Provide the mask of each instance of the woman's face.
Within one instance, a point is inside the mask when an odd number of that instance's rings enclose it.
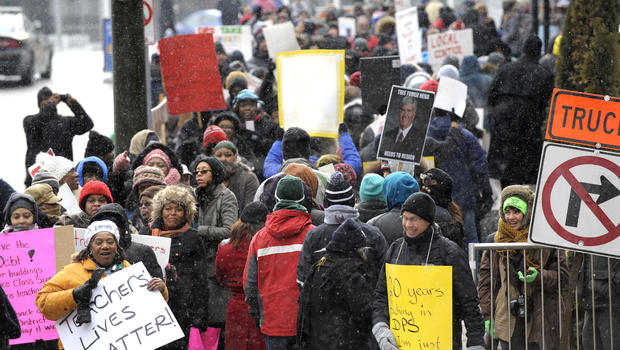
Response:
[[[85,209],[84,211],[90,216],[94,216],[98,209],[102,206],[106,204],[108,204],[108,200],[104,195],[96,194],[92,194],[87,197],[85,204]]]
[[[507,207],[505,210],[505,220],[511,228],[512,228],[516,230],[520,229],[522,226],[524,216],[522,212],[517,209],[513,207]]]
[[[257,110],[257,102],[253,100],[243,100],[239,102],[239,108],[238,106],[239,113],[238,113],[240,117],[244,120],[252,120],[256,116]]]
[[[185,212],[182,206],[175,203],[168,203],[163,207],[162,212],[162,216],[165,227],[169,229],[178,227],[185,222]]]
[[[109,232],[98,232],[91,240],[91,247],[90,247],[93,258],[101,265],[106,267],[112,265],[117,252],[118,247],[115,238],[113,234]]]
[[[196,168],[195,174],[196,181],[198,185],[198,187],[205,187],[209,185],[212,181],[213,177],[212,174],[212,170],[209,164],[208,163],[203,161],[198,164]]]
[[[140,199],[139,209],[142,219],[146,221],[150,221],[151,213],[152,199],[146,196],[142,196]]]
[[[234,163],[235,161],[235,153],[231,150],[227,148],[221,148],[216,151],[214,156],[220,161],[225,162]]]
[[[166,163],[160,158],[151,158],[145,165],[158,168],[163,171],[164,176],[167,176],[168,174],[169,169]]]
[[[235,135],[235,132],[233,123],[229,120],[222,120],[218,125],[225,133],[227,137],[228,140],[231,140],[231,137]]]
[[[12,212],[10,218],[11,226],[27,226],[32,225],[34,221],[34,217],[33,213],[29,210],[25,208],[17,208]]]

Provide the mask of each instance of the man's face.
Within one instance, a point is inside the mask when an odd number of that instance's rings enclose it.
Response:
[[[244,120],[251,120],[256,116],[257,110],[257,102],[253,100],[243,100],[239,102],[239,108],[238,106],[239,113],[238,113],[240,117]]]
[[[360,33],[365,33],[369,31],[369,22],[367,18],[365,17],[358,17],[357,20],[357,32]]]
[[[405,211],[402,214],[402,226],[405,233],[408,237],[412,238],[416,237],[425,231],[430,226],[429,222],[421,218],[418,215]]]
[[[415,117],[415,109],[413,104],[403,104],[401,105],[400,114],[400,128],[404,130],[412,124]]]

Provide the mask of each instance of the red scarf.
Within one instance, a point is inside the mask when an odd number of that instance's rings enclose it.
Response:
[[[167,230],[165,231],[159,228],[152,228],[152,236],[175,238],[180,236],[189,229],[189,223],[186,223],[185,225],[179,228],[171,230]]]

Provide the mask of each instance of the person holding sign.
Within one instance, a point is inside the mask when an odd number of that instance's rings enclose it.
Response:
[[[452,305],[453,313],[452,326],[452,339],[453,349],[461,349],[461,321],[464,321],[467,331],[467,349],[474,350],[484,350],[484,325],[477,292],[467,258],[464,251],[455,243],[442,236],[439,227],[434,223],[436,207],[434,200],[426,193],[417,192],[408,197],[401,208],[403,236],[392,243],[387,252],[385,262],[389,264],[400,265],[446,265],[452,267],[452,286],[453,294]],[[384,265],[379,275],[379,279],[375,291],[375,299],[373,305],[373,325],[372,332],[382,350],[398,350],[397,340],[388,325],[391,319],[401,318],[403,315],[392,315],[388,306],[388,288],[386,280],[386,269]],[[415,316],[407,323],[422,334],[429,331],[416,326]]]
[[[114,222],[107,220],[95,222],[88,226],[84,237],[87,248],[73,256],[73,263],[69,264],[43,285],[36,297],[36,305],[45,318],[55,321],[65,316],[78,307],[77,322],[84,323],[90,323],[90,303],[93,289],[97,286],[99,279],[117,272],[131,264],[126,260],[124,251],[119,247],[120,234],[118,228]],[[152,278],[148,283],[147,289],[151,291],[159,291],[168,300],[168,290],[161,278]],[[60,341],[58,346],[62,348]]]

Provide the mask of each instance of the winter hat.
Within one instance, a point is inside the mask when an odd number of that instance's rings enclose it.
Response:
[[[222,43],[218,41],[216,41],[215,44],[215,48],[216,54],[226,54],[225,48],[224,47]]]
[[[269,212],[268,208],[261,202],[255,201],[257,202],[252,202],[246,205],[243,209],[240,216],[240,220],[244,223],[253,224],[258,224],[266,221],[266,218]]]
[[[132,138],[130,142],[129,153],[135,155],[139,155],[142,151],[148,144],[149,140],[159,141],[157,134],[153,131],[148,129],[144,129],[136,133]]]
[[[534,195],[532,191],[526,186],[520,185],[511,185],[504,188],[501,193],[500,198],[500,202],[502,206],[501,210],[499,212],[500,219],[505,221],[505,215],[504,211],[506,202],[512,197],[514,197],[526,203],[526,206],[522,223],[523,227],[529,226],[532,214],[533,202]],[[516,201],[511,199],[512,204],[507,206],[512,206],[520,210],[522,209],[515,205],[521,205]]]
[[[95,156],[100,157],[106,155],[114,150],[114,144],[110,138],[102,135],[97,132],[93,130],[89,132],[89,137],[85,151],[84,156],[86,158],[91,156]]]
[[[108,173],[107,165],[99,158],[95,156],[91,156],[86,158],[80,162],[79,162],[76,170],[78,174],[78,179],[80,186],[84,186],[84,182],[83,175],[85,170],[98,170],[90,166],[91,165],[98,167],[102,174],[102,182],[106,182]]]
[[[296,127],[291,127],[285,131],[282,140],[282,155],[284,160],[295,158],[301,158],[308,159],[310,155],[310,137],[308,133],[304,130],[300,128]]]
[[[5,223],[10,224],[11,220],[10,219],[11,215],[16,209],[20,208],[24,208],[30,211],[36,219],[36,217],[38,210],[37,205],[34,199],[31,195],[17,192],[13,192],[10,196],[4,209],[4,217]]]
[[[361,37],[357,37],[353,42],[353,48],[355,51],[364,50],[369,50],[369,48],[367,40]]]
[[[94,221],[88,226],[84,235],[85,245],[88,246],[93,237],[97,234],[103,232],[108,232],[114,235],[118,243],[120,240],[120,235],[118,227],[113,221],[109,220],[101,220],[99,221]]]
[[[405,211],[416,215],[428,222],[433,224],[435,217],[436,206],[434,201],[430,195],[426,193],[421,192],[417,192],[408,197],[401,207],[401,214]]]
[[[318,177],[311,168],[303,164],[296,163],[292,163],[287,165],[283,172],[285,174],[294,176],[300,178],[309,188],[311,192],[313,198],[316,197],[317,192],[318,188]]]
[[[452,200],[452,189],[453,181],[449,174],[438,168],[432,168],[421,174],[420,176],[422,185],[429,188],[431,197],[435,200],[436,204],[446,209]]]
[[[159,168],[142,165],[134,170],[132,190],[138,188],[141,184],[146,183],[151,183],[155,185],[165,185],[163,172]]]
[[[419,185],[415,179],[409,173],[400,171],[392,173],[385,178],[383,184],[383,191],[388,210],[392,209],[394,207],[402,205],[409,196],[414,193],[419,191]]]
[[[332,236],[332,241],[342,243],[350,246],[355,249],[365,247],[367,246],[366,236],[363,231],[362,228],[357,221],[351,218],[348,218],[335,230]]]
[[[24,194],[31,195],[38,207],[42,204],[55,204],[61,201],[62,199],[61,197],[57,196],[53,193],[52,187],[46,184],[37,184],[31,186],[24,190]]]
[[[277,201],[286,200],[295,201],[293,202],[301,203],[305,197],[304,196],[304,192],[303,183],[301,179],[297,177],[289,175],[287,175],[278,181],[276,188],[275,197]]]
[[[361,72],[359,71],[357,71],[350,75],[349,84],[353,86],[360,87],[361,83]]]
[[[522,51],[525,56],[537,59],[539,59],[541,55],[542,41],[538,36],[534,34],[530,34],[525,41],[523,45]]]
[[[102,195],[106,197],[109,203],[113,203],[113,199],[110,191],[107,185],[100,181],[93,180],[85,184],[83,188],[81,189],[79,198],[78,203],[81,210],[85,211],[85,203],[88,196],[96,194],[98,195]]]
[[[140,200],[142,197],[146,197],[152,199],[153,199],[157,193],[165,187],[164,185],[154,185],[150,186],[146,189],[140,194]]]
[[[208,163],[211,169],[212,179],[212,183],[216,185],[222,183],[226,178],[226,171],[222,163],[216,158],[211,156],[207,157],[201,154],[190,166],[190,170],[195,173],[197,166],[202,162]]]
[[[346,181],[352,185],[350,186],[354,186],[356,182],[357,178],[357,176],[354,169],[348,164],[344,163],[340,163],[334,164],[334,169],[337,171],[342,173]]]
[[[421,84],[419,88],[418,89],[432,92],[437,93],[438,85],[438,81],[434,80],[429,80]]]
[[[329,164],[333,164],[342,163],[342,159],[339,155],[335,154],[326,154],[317,159],[316,163],[315,161],[315,166],[318,168]]]
[[[360,187],[360,198],[361,202],[365,202],[375,200],[385,201],[383,193],[383,186],[384,178],[377,174],[371,173],[367,173],[363,178]]]
[[[458,69],[455,66],[447,64],[448,65],[443,65],[439,70],[437,74],[437,81],[439,81],[441,77],[448,77],[456,80],[460,80],[460,77]]]
[[[217,144],[218,142],[227,140],[226,134],[225,133],[222,129],[215,125],[209,125],[205,130],[203,136],[203,145],[205,148],[210,144]]]
[[[240,101],[246,100],[250,100],[257,101],[259,100],[257,95],[253,92],[248,89],[243,89],[245,90],[240,91],[235,97],[233,101],[233,108],[235,109],[237,108]]]
[[[46,86],[40,89],[37,94],[37,106],[40,106],[42,101],[45,99],[46,99],[53,95],[53,92]]]
[[[143,164],[141,165],[146,165],[151,159],[158,158],[162,160],[166,164],[169,169],[172,168],[172,164],[169,156],[162,150],[158,148],[156,148],[149,152],[144,158]]]
[[[355,205],[355,198],[354,194],[353,189],[350,183],[346,181],[342,173],[336,170],[331,176],[325,190],[324,207],[327,208],[333,205],[344,205],[352,207]]]
[[[231,150],[234,154],[238,154],[238,150],[236,146],[232,142],[228,141],[221,141],[219,142],[218,142],[214,149],[214,152],[220,149],[225,148]]]
[[[232,71],[234,72],[230,72],[226,78],[225,83],[225,87],[228,91],[229,90],[234,87],[241,87],[243,91],[243,89],[247,89],[247,80],[246,76],[243,72],[237,71]]]
[[[55,192],[59,190],[59,181],[47,170],[39,170],[35,175],[33,179],[31,184],[33,185],[38,184],[47,184],[51,186],[54,192]]]
[[[61,156],[53,156],[47,153],[43,152],[36,155],[36,163],[41,164],[41,170],[46,170],[49,172],[59,181],[66,175],[75,167],[72,161],[68,159]]]
[[[524,215],[527,213],[527,203],[523,200],[520,198],[516,196],[511,196],[513,197],[509,197],[503,202],[502,209],[503,213],[505,214],[507,206],[508,207],[513,207],[517,209]]]

